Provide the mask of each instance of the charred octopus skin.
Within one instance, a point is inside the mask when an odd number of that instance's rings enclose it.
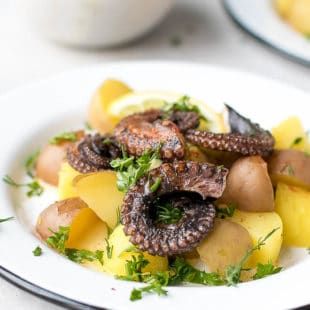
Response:
[[[229,171],[225,168],[205,163],[179,161],[172,163],[164,163],[159,167],[150,171],[149,175],[141,178],[135,186],[129,190],[125,196],[121,212],[121,221],[124,226],[124,231],[126,235],[130,236],[130,241],[140,249],[154,255],[162,255],[160,256],[181,254],[189,251],[198,245],[198,244],[212,229],[215,216],[215,208],[210,199],[218,198],[221,196],[226,185],[226,177]],[[175,224],[160,225],[156,223],[156,219],[152,218],[158,197],[166,197],[173,207],[180,208],[183,214],[181,219]],[[160,178],[161,182],[159,187],[154,194],[149,188]]]
[[[257,124],[252,123],[250,120],[242,116],[229,106],[226,105],[228,112],[229,123],[231,128],[231,132],[223,134],[219,133],[214,133],[206,131],[193,130],[191,129],[186,132],[185,137],[191,143],[202,147],[214,150],[233,152],[249,156],[253,155],[268,156],[272,153],[275,142],[270,132],[263,129]]]
[[[130,155],[139,156],[148,150],[153,150],[159,147],[161,147],[160,153],[162,158],[169,160],[176,158],[181,160],[185,155],[185,142],[184,138],[176,124],[167,119],[161,120],[161,110],[150,110],[143,113],[137,113],[124,118],[116,127],[114,131],[115,137],[119,144],[123,145],[125,149]]]
[[[107,135],[103,136],[99,134],[93,135],[87,135],[84,139],[79,142],[68,148],[67,153],[67,159],[69,164],[75,169],[81,173],[87,173],[94,172],[102,170],[111,169],[110,164],[111,160],[121,156],[121,151],[119,147],[114,138]]]

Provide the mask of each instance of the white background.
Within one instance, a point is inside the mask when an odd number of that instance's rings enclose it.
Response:
[[[125,47],[106,50],[80,50],[59,46],[40,37],[29,29],[28,25],[17,17],[13,5],[9,5],[9,0],[0,0],[0,94],[19,86],[48,76],[80,66],[109,61],[152,59],[181,60],[210,63],[239,69],[278,79],[306,90],[310,92],[310,69],[284,58],[269,48],[260,44],[237,27],[226,14],[220,0],[178,0],[175,8],[164,22],[154,31],[146,37]],[[60,308],[49,304],[14,287],[0,278],[0,308],[5,310],[26,309],[34,310],[39,309],[51,310]],[[178,47],[171,45],[171,38],[176,36],[181,38],[181,43]]]

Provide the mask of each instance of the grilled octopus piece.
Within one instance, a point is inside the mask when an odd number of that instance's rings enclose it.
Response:
[[[114,132],[115,138],[119,143],[124,146],[126,150],[130,155],[139,156],[143,154],[146,150],[153,150],[161,146],[161,157],[168,160],[175,159],[182,159],[185,155],[185,141],[183,135],[180,133],[192,128],[196,128],[199,124],[199,116],[194,112],[187,112],[177,111],[172,113],[169,117],[169,119],[165,119],[164,112],[156,109],[152,109],[142,113],[137,113],[124,118],[116,127]]]
[[[179,161],[172,163],[164,163],[161,166],[150,171],[149,175],[140,179],[135,186],[128,191],[124,199],[121,211],[121,221],[124,226],[124,231],[126,235],[130,236],[130,241],[140,249],[154,255],[174,255],[187,252],[194,248],[212,229],[215,216],[215,208],[212,202],[208,198],[220,198],[226,185],[226,177],[229,171],[225,168],[205,163]],[[152,218],[158,197],[165,197],[171,202],[173,207],[180,208],[183,213],[182,218],[175,224],[164,225],[156,223],[156,219]],[[155,193],[150,190],[151,185],[155,183],[159,177],[161,182],[159,187]]]
[[[242,116],[229,106],[226,105],[229,117],[229,122],[231,129],[231,133],[215,133],[190,129],[186,132],[185,137],[191,143],[206,148],[214,150],[233,152],[243,155],[255,155],[266,156],[270,155],[273,150],[275,141],[270,132],[263,129],[257,124],[252,123],[250,120]]]
[[[107,135],[103,136],[99,134],[93,135],[88,135],[84,137],[84,139],[68,148],[67,153],[67,159],[70,165],[75,169],[81,173],[87,173],[94,172],[102,170],[111,169],[110,162],[111,160],[121,156],[121,151],[118,145],[115,140],[111,137]]]

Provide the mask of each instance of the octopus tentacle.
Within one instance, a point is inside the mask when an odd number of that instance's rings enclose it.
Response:
[[[121,151],[117,144],[112,137],[108,136],[102,136],[98,134],[92,135],[87,135],[84,139],[79,142],[68,148],[67,153],[67,159],[69,164],[75,169],[81,173],[87,173],[94,172],[102,170],[111,169],[110,164],[111,160],[121,156]]]
[[[211,132],[195,130],[191,129],[186,132],[185,137],[191,143],[202,147],[214,150],[225,151],[239,153],[243,155],[255,155],[266,156],[270,155],[273,150],[275,142],[270,132],[263,129],[257,124],[252,123],[250,120],[242,116],[229,106],[226,105],[229,117],[229,122],[231,129],[231,133],[211,133]]]
[[[207,163],[203,164],[195,162],[190,162],[181,161],[172,163],[164,163],[159,167],[150,171],[149,175],[141,178],[135,186],[128,191],[124,199],[121,214],[121,221],[124,226],[124,230],[125,234],[130,236],[130,241],[140,249],[154,255],[173,255],[187,252],[194,248],[212,229],[215,216],[215,206],[206,198],[220,198],[226,185],[227,168],[219,167]],[[155,203],[158,197],[167,197],[174,207],[182,208],[183,216],[176,224],[162,225],[156,224],[156,219],[151,218],[152,210],[157,207]],[[159,178],[161,179],[161,183],[155,194],[150,189],[151,185]],[[197,195],[194,197],[188,196],[189,193]]]
[[[139,113],[131,115],[123,119],[116,127],[114,131],[115,137],[119,144],[123,145],[126,151],[131,155],[138,156],[142,155],[145,151],[160,148],[160,154],[163,159],[171,159],[175,158],[182,159],[185,155],[185,141],[183,136],[177,126],[171,121],[166,119],[161,120],[161,110],[150,110],[144,113]]]

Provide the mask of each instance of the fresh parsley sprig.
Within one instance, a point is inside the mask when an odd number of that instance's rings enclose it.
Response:
[[[48,237],[46,241],[49,246],[53,248],[59,252],[63,254],[65,253],[65,246],[67,239],[68,241],[70,231],[70,227],[68,227],[60,226],[57,232],[52,231],[54,230],[49,229],[53,234],[49,237]]]
[[[113,245],[110,245],[110,244],[107,238],[106,241],[106,250],[107,256],[110,260],[112,258],[113,252]]]
[[[256,245],[249,249],[243,257],[238,264],[232,266],[228,266],[225,273],[225,280],[228,286],[234,286],[240,282],[241,272],[246,269],[244,269],[244,266],[249,257],[256,251],[261,249],[261,247],[265,245],[266,241],[280,228],[275,228],[264,237],[259,239]]]
[[[34,256],[41,256],[42,254],[42,250],[40,246],[37,246],[32,252]]]
[[[163,107],[162,110],[168,115],[174,111],[190,112],[194,112],[198,114],[201,120],[208,122],[207,118],[202,114],[198,106],[194,105],[190,102],[190,97],[185,95],[180,98],[175,102],[166,102]]]
[[[61,143],[64,142],[76,142],[78,140],[78,136],[76,132],[64,132],[55,136],[49,140],[49,143],[52,144],[56,145]]]
[[[174,224],[178,222],[182,217],[182,210],[176,207],[174,207],[169,203],[165,203],[165,204],[157,206],[156,208],[157,212],[156,217],[157,217],[156,222],[160,224]]]
[[[150,170],[160,165],[162,163],[159,159],[159,155],[160,147],[159,147],[154,151],[147,151],[143,153],[140,157],[134,158],[133,156],[129,157],[124,150],[123,153],[123,157],[112,160],[110,164],[112,168],[114,168],[117,172],[117,186],[119,190],[125,192],[132,186],[144,175]]]
[[[6,218],[1,219],[0,217],[0,223],[3,223],[13,219],[15,217],[10,217]]]
[[[232,203],[231,203],[227,205],[228,206],[224,208],[220,207],[216,207],[216,214],[218,218],[224,219],[228,217],[232,217],[233,216],[235,211],[237,207],[236,204]]]
[[[34,178],[35,176],[34,172],[37,161],[38,158],[40,154],[40,150],[37,150],[37,151],[30,155],[29,156],[26,160],[25,163],[26,172],[29,177]]]
[[[260,279],[273,274],[279,273],[283,268],[281,267],[275,267],[272,263],[268,262],[270,263],[264,264],[258,263],[256,268],[256,272],[253,277],[254,280]]]
[[[43,193],[44,189],[41,185],[37,180],[33,180],[32,182],[26,183],[17,183],[13,178],[8,175],[5,175],[2,179],[4,182],[11,186],[16,187],[23,187],[28,188],[27,195],[28,197],[39,196]]]

